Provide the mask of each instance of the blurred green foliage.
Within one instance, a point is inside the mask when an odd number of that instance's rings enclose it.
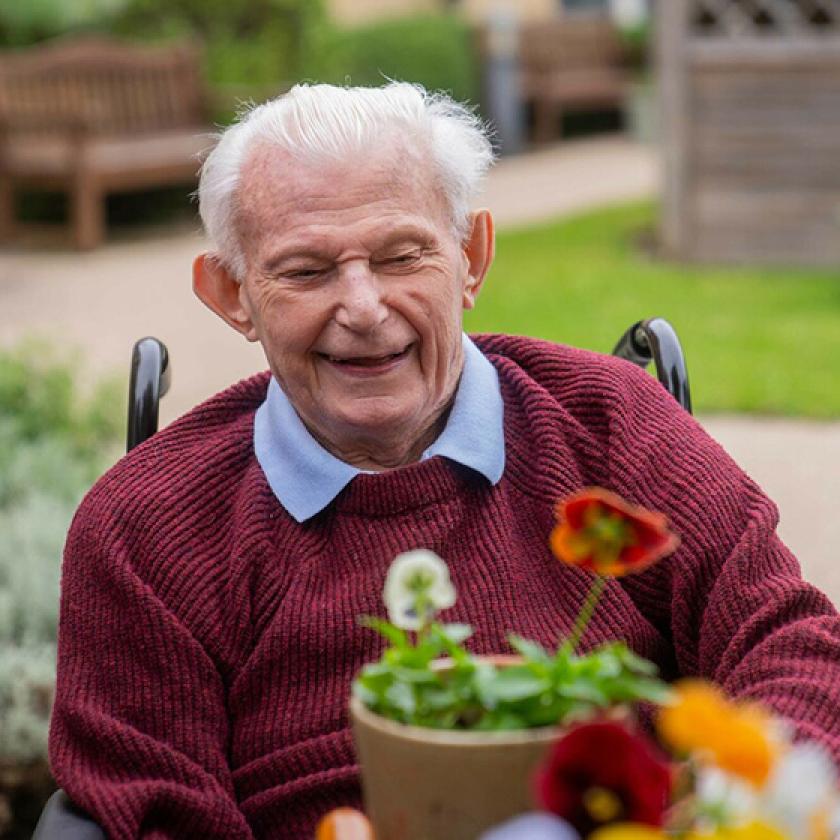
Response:
[[[277,95],[299,80],[361,85],[381,85],[387,78],[420,83],[430,89],[450,91],[456,98],[474,101],[478,98],[478,59],[468,25],[452,15],[441,14],[387,20],[349,29],[338,27],[327,18],[324,0],[25,0],[0,2],[0,46],[25,46],[63,33],[96,32],[135,41],[160,42],[190,38],[204,45],[207,79],[212,89],[217,122],[230,122],[242,101],[259,100]]]
[[[0,534],[4,535],[0,543],[0,761],[32,762],[45,759],[50,706],[55,672],[55,651],[61,552],[71,517],[84,492],[117,454],[123,425],[121,390],[114,381],[105,383],[86,396],[81,396],[70,361],[62,360],[43,343],[28,342],[13,350],[0,350]]]
[[[129,0],[123,12],[112,21],[111,31],[126,38],[162,40],[193,38],[205,45],[208,79],[211,84],[242,86],[259,91],[272,85],[276,87],[296,78],[317,32],[325,25],[322,0]]]
[[[22,47],[55,36],[81,30],[99,29],[107,26],[125,7],[130,0],[1,0],[0,5],[0,46]]]
[[[391,19],[352,29],[322,28],[313,46],[313,53],[303,65],[303,75],[312,80],[336,84],[381,85],[388,79],[420,83],[428,89],[447,91],[458,100],[476,102],[479,95],[479,71],[476,48],[470,26],[453,15],[428,15],[415,17]]]
[[[43,342],[30,340],[13,349],[0,351],[0,428],[4,435],[11,434],[20,442],[33,442],[47,438],[62,439],[80,459],[91,459],[99,449],[102,441],[116,440],[122,428],[123,418],[114,412],[114,405],[120,405],[119,386],[114,381],[104,383],[85,399],[81,398],[74,378],[72,361],[60,361],[56,352]],[[0,453],[8,454],[10,447],[0,447]]]
[[[619,29],[619,36],[621,41],[625,59],[625,64],[630,68],[640,73],[649,69],[651,59],[652,41],[652,26],[650,21],[645,21],[631,27],[624,27]]]

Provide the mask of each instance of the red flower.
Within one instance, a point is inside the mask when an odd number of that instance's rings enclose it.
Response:
[[[559,502],[556,510],[558,521],[550,536],[551,548],[557,558],[570,565],[577,566],[604,576],[616,577],[642,570],[674,551],[679,544],[679,538],[669,530],[667,518],[663,515],[629,503],[617,495],[601,488],[590,488],[574,494]]]
[[[568,821],[584,838],[598,827],[615,822],[630,822],[660,826],[669,803],[672,784],[672,774],[669,764],[659,757],[650,743],[615,721],[598,721],[579,725],[571,730],[554,745],[545,764],[536,777],[537,801],[541,806]]]

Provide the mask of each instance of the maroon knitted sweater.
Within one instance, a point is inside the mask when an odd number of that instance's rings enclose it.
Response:
[[[337,805],[359,805],[358,776],[346,713],[351,678],[382,649],[378,636],[355,623],[360,613],[384,614],[380,591],[393,556],[415,547],[429,547],[449,562],[459,601],[445,616],[477,627],[471,646],[478,653],[505,652],[507,630],[553,645],[568,630],[589,585],[586,573],[559,565],[546,546],[557,498],[593,483],[668,514],[683,543],[674,556],[641,574],[610,583],[585,636],[585,646],[620,637],[660,666],[664,676],[699,675],[718,681],[732,694],[758,698],[794,721],[800,735],[822,740],[840,761],[840,619],[828,600],[801,579],[796,560],[775,536],[776,508],[653,379],[627,362],[530,339],[483,335],[475,341],[499,371],[505,409],[506,469],[498,486],[440,457],[382,474],[358,476],[325,511],[302,525],[295,522],[275,499],[254,456],[251,423],[267,388],[267,373],[244,381],[205,403],[135,450],[112,469],[85,498],[69,534],[63,571],[57,691],[51,733],[51,760],[57,782],[115,838],[308,838],[319,815]]]

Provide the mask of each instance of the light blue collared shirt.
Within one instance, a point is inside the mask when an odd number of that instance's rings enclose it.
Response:
[[[318,443],[306,428],[276,380],[272,376],[265,400],[256,412],[254,427],[254,446],[257,459],[275,496],[296,521],[303,522],[326,508],[353,478],[363,471],[340,460]],[[479,472],[494,486],[500,480],[504,470],[505,456],[503,425],[503,405],[497,371],[471,340],[463,334],[464,366],[453,405],[443,432],[421,456],[421,460],[443,456]]]

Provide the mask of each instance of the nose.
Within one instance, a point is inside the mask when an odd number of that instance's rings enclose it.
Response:
[[[335,315],[336,322],[354,332],[363,333],[370,332],[384,322],[388,316],[388,310],[382,298],[382,291],[379,280],[366,260],[352,260],[339,267],[339,300]]]

